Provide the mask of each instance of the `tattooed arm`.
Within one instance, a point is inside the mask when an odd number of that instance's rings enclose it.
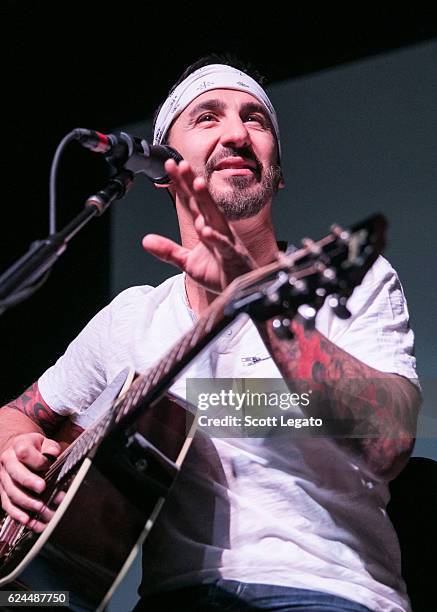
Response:
[[[33,432],[51,434],[59,427],[64,420],[62,416],[53,411],[45,402],[40,393],[38,388],[38,384],[35,382],[20,396],[2,408],[0,412],[0,451],[5,446],[10,438],[18,433],[26,433]]]
[[[338,347],[316,330],[306,331],[296,320],[292,322],[293,340],[279,340],[273,330],[272,321],[259,325],[259,330],[279,369],[296,393],[311,392],[309,406],[301,409],[309,416],[322,419],[328,435],[334,436],[338,443],[352,455],[355,461],[376,478],[387,480],[394,478],[403,468],[413,448],[416,429],[416,422],[420,400],[420,395],[416,387],[407,379],[395,374],[385,373],[368,366]]]
[[[25,523],[30,521],[29,511],[39,511],[43,505],[34,495],[42,492],[46,483],[37,473],[46,471],[51,463],[46,455],[58,456],[62,447],[56,442],[46,437],[59,427],[65,418],[51,410],[40,394],[37,383],[35,383],[18,398],[0,409],[0,486],[2,507],[13,518]],[[41,532],[44,528],[44,523],[52,516],[48,510],[44,510],[39,520],[32,523],[32,529]]]

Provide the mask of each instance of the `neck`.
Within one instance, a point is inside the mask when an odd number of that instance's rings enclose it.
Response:
[[[271,203],[269,203],[254,217],[231,222],[232,226],[259,267],[272,262],[278,249],[271,216]],[[191,309],[199,316],[217,296],[217,294],[209,292],[186,275],[185,280],[186,292]],[[192,223],[191,215],[183,207],[178,207],[178,215],[180,227],[182,244],[185,248],[192,249],[198,242],[198,237]]]

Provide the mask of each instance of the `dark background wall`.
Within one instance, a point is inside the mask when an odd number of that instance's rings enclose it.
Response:
[[[305,14],[301,12],[274,14],[256,11],[180,7],[164,19],[158,9],[149,7],[143,16],[141,3],[129,2],[115,12],[104,3],[67,2],[63,4],[7,1],[1,5],[2,85],[2,247],[0,251],[0,270],[4,270],[36,239],[48,235],[48,177],[53,153],[62,136],[79,125],[109,132],[123,126],[149,137],[151,114],[183,67],[209,51],[231,51],[250,61],[271,78],[271,92],[281,120],[287,190],[281,192],[275,211],[276,220],[293,241],[305,234],[322,235],[332,220],[348,223],[372,210],[384,210],[391,222],[388,255],[399,272],[408,296],[412,318],[418,337],[418,361],[423,378],[432,381],[435,377],[435,238],[436,99],[437,25],[430,13],[420,9],[395,13],[383,12]],[[75,238],[39,293],[0,317],[1,403],[18,394],[58,357],[91,316],[121,288],[135,282],[157,282],[174,270],[142,254],[138,241],[145,231],[158,231],[176,237],[177,231],[172,209],[164,193],[157,194],[141,176],[130,195],[102,217],[94,221]],[[58,222],[61,227],[81,209],[83,200],[105,183],[107,170],[102,158],[72,144],[62,158],[58,179]]]
[[[48,180],[51,160],[58,142],[70,130],[79,126],[109,131],[125,125],[142,128],[183,67],[209,51],[232,51],[249,60],[272,79],[272,97],[280,109],[283,137],[288,140],[285,168],[288,185],[276,207],[276,221],[283,226],[283,215],[287,215],[287,236],[296,241],[304,234],[321,235],[333,219],[347,223],[369,211],[389,207],[391,224],[388,256],[400,272],[409,301],[413,323],[418,333],[419,366],[426,379],[436,378],[435,224],[436,220],[436,58],[437,26],[430,9],[386,9],[355,6],[337,11],[319,9],[280,11],[266,6],[190,5],[162,9],[134,1],[116,5],[104,2],[38,2],[5,0],[0,7],[2,110],[2,184],[0,272],[26,250],[32,240],[47,236]],[[117,203],[117,209],[92,222],[71,244],[45,285],[33,298],[0,316],[1,402],[21,392],[53,361],[88,320],[120,288],[131,282],[150,282],[154,264],[144,255],[138,268],[141,278],[133,278],[129,253],[141,249],[127,229],[139,205],[132,199]],[[95,155],[71,145],[62,161],[58,185],[59,221],[61,226],[79,211],[83,200],[105,182],[105,167]],[[145,210],[145,222],[161,226],[164,233],[176,231],[170,205],[164,197],[158,207]],[[139,180],[134,190],[146,205],[153,188]],[[435,438],[422,439],[423,454],[433,455]],[[435,423],[434,403],[428,400],[425,425]],[[112,250],[124,242],[123,253]],[[170,272],[158,269],[156,278]]]

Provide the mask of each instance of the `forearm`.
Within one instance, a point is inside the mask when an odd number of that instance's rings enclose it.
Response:
[[[44,401],[39,391],[37,383],[33,383],[23,394],[0,409],[0,452],[2,452],[7,445],[9,440],[16,435],[27,433],[39,433],[48,436],[56,430],[64,422],[64,417],[53,412]]]
[[[310,392],[311,401],[307,408],[302,408],[308,416],[322,418],[327,434],[333,436],[339,445],[352,454],[355,460],[376,477],[389,480],[399,473],[410,455],[414,442],[417,413],[420,402],[419,392],[409,381],[397,375],[382,372],[368,366],[336,346],[316,330],[307,331],[294,320],[292,327],[295,337],[290,340],[279,340],[273,330],[272,321],[259,326],[260,332],[282,374],[297,393]]]

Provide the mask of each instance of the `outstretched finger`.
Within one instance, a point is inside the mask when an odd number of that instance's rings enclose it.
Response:
[[[194,219],[199,213],[199,209],[191,204],[190,205],[190,200],[193,195],[192,185],[195,177],[190,165],[186,160],[182,160],[178,165],[173,159],[166,160],[165,167],[166,171],[171,180],[173,186],[181,201],[192,212]]]
[[[194,226],[198,235],[200,240],[210,252],[214,253],[214,245],[212,244],[205,238],[208,234],[209,227],[206,223],[203,215],[199,214],[194,222]]]
[[[142,243],[143,248],[150,253],[165,262],[170,263],[184,270],[187,257],[189,253],[188,249],[182,247],[168,238],[153,234],[148,234],[143,238]]]
[[[228,222],[222,212],[218,209],[217,205],[212,198],[207,187],[205,180],[201,176],[194,179],[193,184],[194,198],[200,211],[205,218],[207,224],[217,231],[222,233],[232,241],[234,241],[234,236],[228,223]]]

